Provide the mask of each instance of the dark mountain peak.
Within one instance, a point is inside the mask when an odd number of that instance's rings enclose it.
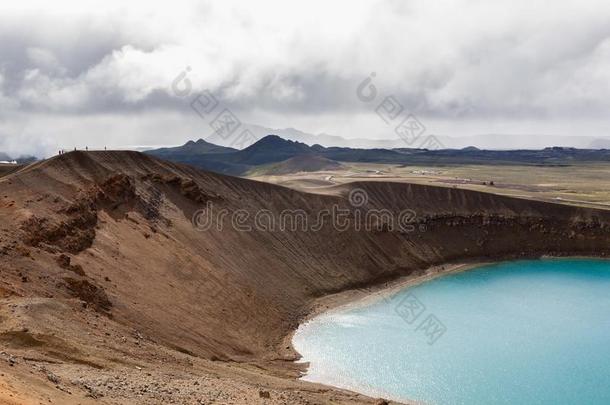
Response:
[[[261,139],[255,143],[265,143],[278,142],[276,143],[283,142],[288,143],[294,141],[290,141],[283,138],[277,135],[273,134],[269,134]]]
[[[573,147],[557,146],[553,146],[551,147],[547,147],[543,150],[560,151],[576,151],[577,149]]]
[[[219,154],[236,152],[237,150],[233,148],[225,147],[213,144],[202,139],[196,141],[190,140],[181,146],[168,148],[164,148],[147,151],[146,153],[152,155],[168,159],[177,156],[183,157],[188,156],[196,156],[210,154]]]
[[[287,140],[275,135],[268,135],[258,141],[245,149],[237,153],[237,158],[239,162],[254,165],[280,161],[285,160],[294,156],[313,153],[309,146],[303,143]]]
[[[224,146],[217,145],[207,141],[202,138],[200,138],[196,140],[197,141],[191,140],[189,141],[183,145],[173,149],[181,148],[185,149],[186,148],[204,148],[213,149],[224,148]],[[231,148],[226,148],[229,149],[233,149]]]
[[[287,140],[277,135],[270,134],[266,136],[244,150],[245,151],[257,151],[266,150],[270,151],[279,150],[287,151],[300,152],[306,153],[309,152],[309,146],[303,143],[295,141]]]
[[[183,145],[183,147],[205,146],[209,146],[220,147],[220,146],[213,144],[204,140],[204,139],[201,138],[195,141],[193,140],[190,140]]]
[[[11,162],[15,161],[19,164],[27,164],[35,162],[38,160],[35,156],[27,155],[22,155],[17,158],[15,158],[3,152],[0,152],[0,162]]]

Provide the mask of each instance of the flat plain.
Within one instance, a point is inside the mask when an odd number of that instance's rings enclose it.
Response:
[[[313,172],[302,172],[280,175],[253,175],[248,178],[277,184],[307,192],[326,194],[331,187],[340,184],[363,181],[374,181],[412,183],[473,190],[521,198],[574,205],[610,209],[610,163],[579,163],[572,165],[542,166],[526,165],[464,165],[420,166],[366,163],[343,163],[339,169]]]

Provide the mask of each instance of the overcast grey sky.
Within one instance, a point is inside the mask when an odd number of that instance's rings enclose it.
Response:
[[[172,81],[188,67],[192,94],[207,89],[242,121],[270,127],[294,127],[313,133],[323,132],[350,138],[395,138],[394,133],[373,111],[384,97],[392,95],[409,112],[417,115],[431,133],[454,136],[490,133],[610,136],[610,1],[467,0],[443,1],[416,0],[326,1],[133,1],[128,6],[119,1],[21,1],[0,3],[0,151],[48,154],[65,147],[177,144],[212,133],[209,125],[189,108],[189,99],[173,92]],[[373,72],[377,99],[365,103],[355,95],[357,86]]]

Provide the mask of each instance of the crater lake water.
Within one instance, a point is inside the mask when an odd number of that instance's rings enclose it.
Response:
[[[384,299],[360,306],[350,306],[323,314],[302,325],[295,334],[293,342],[296,349],[310,365],[304,379],[354,390],[377,397],[417,401],[426,404],[610,404],[610,261],[579,259],[550,259],[531,261],[517,261],[484,266],[464,272],[447,275],[401,291]]]

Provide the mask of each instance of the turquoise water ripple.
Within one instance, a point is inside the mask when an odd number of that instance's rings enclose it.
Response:
[[[420,401],[427,404],[610,404],[610,261],[584,259],[543,260],[501,263],[446,276],[403,290],[391,297],[362,307],[354,307],[324,314],[301,326],[294,338],[295,347],[311,365],[304,379],[355,390],[376,396]]]

